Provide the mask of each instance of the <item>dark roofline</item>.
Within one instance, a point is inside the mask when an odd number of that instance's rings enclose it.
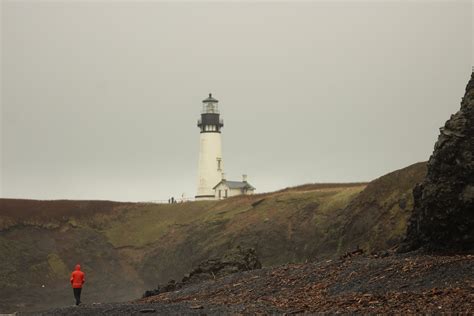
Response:
[[[213,190],[217,188],[220,184],[227,182],[231,182],[245,184],[242,188],[246,188],[255,190],[256,188],[254,187],[246,181],[233,181],[221,180],[218,184],[213,187]]]
[[[212,97],[212,93],[209,93],[209,94],[208,98],[207,98],[202,101],[203,103],[216,102],[214,103],[220,102],[218,100]]]

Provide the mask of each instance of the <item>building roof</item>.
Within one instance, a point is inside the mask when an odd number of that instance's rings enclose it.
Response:
[[[216,102],[217,104],[218,100],[212,97],[212,93],[209,93],[209,94],[208,98],[207,98],[202,101],[203,103]]]
[[[255,190],[255,187],[254,187],[247,182],[245,181],[234,181],[222,180],[212,189],[215,189],[221,184],[225,185],[231,189],[241,189],[245,188],[248,189]]]

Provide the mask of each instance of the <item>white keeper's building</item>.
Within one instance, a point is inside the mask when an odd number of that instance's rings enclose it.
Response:
[[[215,199],[222,199],[238,195],[253,194],[256,189],[246,181],[246,175],[243,175],[243,181],[230,181],[226,180],[224,174],[222,180],[213,188],[215,192]]]
[[[205,200],[222,199],[233,196],[245,194],[254,194],[255,188],[247,182],[246,175],[244,175],[242,181],[228,181],[225,177],[222,155],[222,146],[221,131],[224,125],[219,113],[218,102],[210,93],[207,99],[203,100],[203,105],[201,117],[197,124],[200,129],[200,144],[197,195],[194,197],[198,200]]]

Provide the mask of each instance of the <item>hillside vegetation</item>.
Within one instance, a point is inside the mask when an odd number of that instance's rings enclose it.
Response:
[[[411,190],[425,176],[426,163],[419,163],[379,178],[368,184],[310,184],[271,193],[236,197],[221,201],[190,202],[178,204],[121,203],[106,201],[43,201],[0,199],[0,312],[39,309],[70,304],[72,295],[68,282],[69,271],[79,261],[87,275],[87,286],[83,295],[84,300],[90,302],[120,301],[139,297],[145,290],[172,279],[178,279],[198,263],[237,245],[255,248],[263,265],[268,266],[338,256],[359,246],[370,252],[386,249],[397,245],[403,237],[413,204]]]

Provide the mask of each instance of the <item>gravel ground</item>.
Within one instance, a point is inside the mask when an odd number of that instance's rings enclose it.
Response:
[[[111,314],[115,315],[174,314],[198,314],[202,315],[263,313],[268,314],[298,314],[324,312],[329,313],[388,313],[439,313],[471,313],[474,309],[474,254],[454,255],[431,255],[418,252],[405,254],[386,254],[382,257],[359,255],[343,259],[301,264],[292,264],[234,274],[223,278],[192,285],[180,290],[125,303],[82,305],[78,307],[67,307],[54,309],[35,314],[46,315],[88,315]]]

